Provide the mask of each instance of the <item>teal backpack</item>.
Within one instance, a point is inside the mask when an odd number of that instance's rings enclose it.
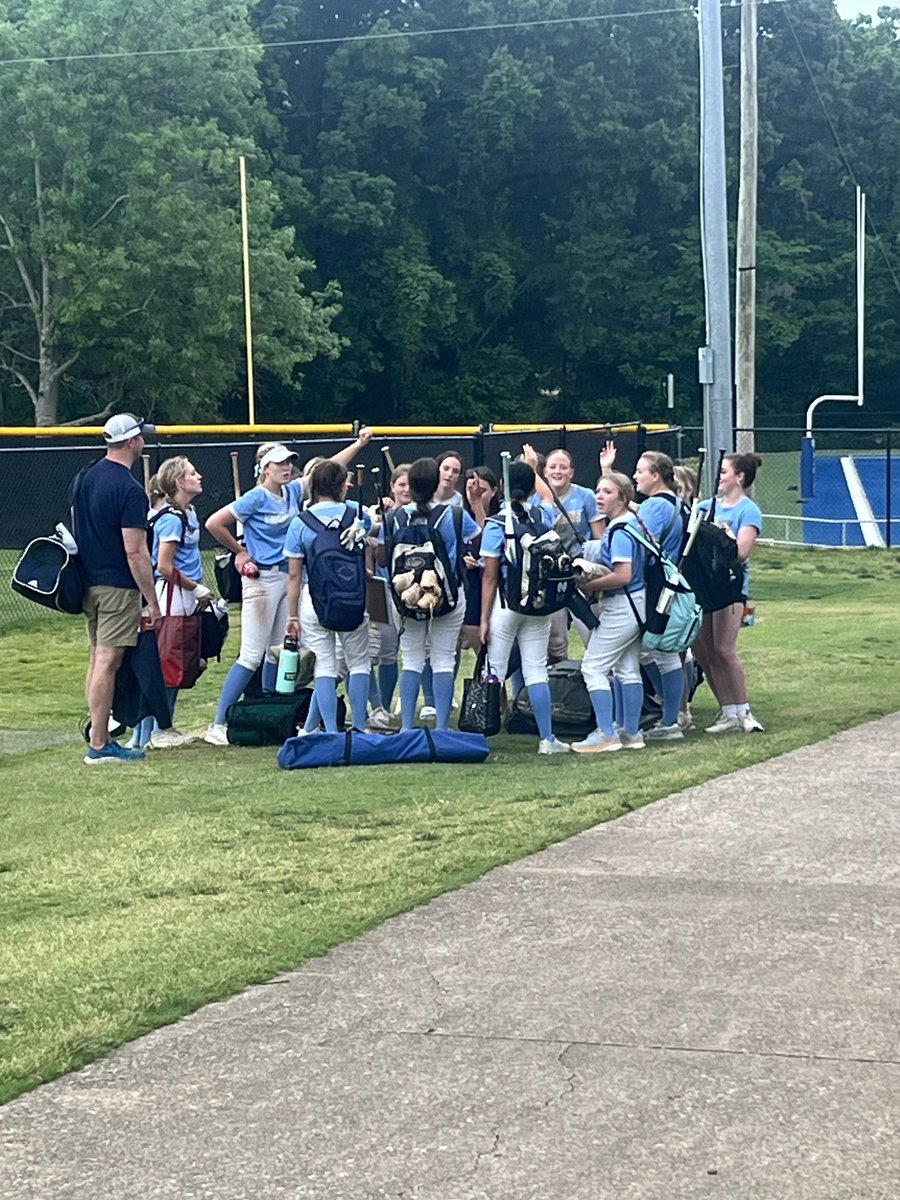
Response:
[[[678,653],[683,653],[695,642],[702,624],[703,613],[694,593],[673,560],[666,554],[645,528],[637,529],[630,525],[623,529],[656,560],[663,574],[657,602],[641,622],[629,593],[629,599],[642,633],[642,645],[649,650]]]

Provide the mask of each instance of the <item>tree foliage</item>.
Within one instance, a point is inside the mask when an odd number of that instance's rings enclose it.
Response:
[[[1,365],[28,397],[36,424],[50,424],[128,401],[180,420],[216,413],[221,394],[233,381],[241,360],[243,314],[237,158],[241,152],[260,162],[256,146],[270,120],[260,99],[259,50],[243,50],[226,55],[114,57],[14,63],[0,71],[0,98],[9,135],[0,157],[0,283],[4,311]],[[143,0],[125,6],[118,0],[90,0],[76,11],[67,0],[44,0],[10,12],[0,31],[4,59],[181,48],[186,31],[201,46],[253,40],[243,0],[174,0],[163,7]],[[302,285],[313,264],[297,254],[293,230],[282,225],[281,200],[264,177],[253,188],[256,349],[260,361],[278,376],[289,380],[296,363],[339,350],[339,340],[330,328],[338,294],[334,285],[315,296]]]
[[[175,0],[164,9],[145,1],[93,0],[76,17],[68,0],[45,0],[9,11],[0,28],[0,57],[177,46],[262,41],[270,50],[7,66],[0,71],[0,97],[15,135],[0,150],[3,365],[31,392],[39,421],[54,409],[39,382],[54,375],[58,411],[72,419],[138,392],[168,415],[213,417],[241,385],[242,320],[235,159],[251,155],[255,343],[265,415],[294,420],[319,413],[387,420],[590,419],[665,418],[662,379],[674,371],[681,418],[699,417],[696,352],[704,337],[698,186],[699,105],[697,23],[693,9],[638,15],[615,0],[340,0],[325,2]],[[869,193],[870,229],[867,356],[869,414],[892,415],[900,262],[900,76],[900,9],[883,9],[879,21],[843,22],[820,0],[761,8],[757,410],[762,418],[796,421],[814,395],[855,386],[853,181]],[[730,211],[736,214],[739,19],[724,9]]]

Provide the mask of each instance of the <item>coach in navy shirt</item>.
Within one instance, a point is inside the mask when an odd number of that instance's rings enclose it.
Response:
[[[75,531],[87,585],[83,605],[87,620],[90,655],[85,689],[91,717],[90,744],[84,761],[89,765],[107,762],[120,762],[143,757],[145,751],[126,748],[109,740],[108,730],[116,677],[127,647],[137,645],[144,594],[150,628],[158,628],[161,618],[147,543],[147,497],[131,470],[144,449],[144,436],[156,428],[125,412],[109,419],[104,427],[107,455],[83,475],[75,500]]]

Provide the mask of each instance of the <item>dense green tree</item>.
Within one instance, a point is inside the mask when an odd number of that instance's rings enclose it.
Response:
[[[674,371],[682,419],[700,418],[695,352],[704,336],[698,193],[698,24],[692,7],[637,15],[626,0],[325,0],[174,1],[166,7],[97,0],[75,14],[69,0],[18,1],[0,22],[0,59],[179,47],[252,42],[282,43],[267,50],[7,65],[0,68],[0,97],[10,135],[0,152],[0,364],[29,397],[37,421],[81,417],[140,393],[162,413],[186,419],[231,411],[242,379],[243,338],[236,158],[250,155],[255,341],[262,414],[275,420],[320,415],[425,421],[665,419],[662,379]],[[900,263],[900,74],[900,9],[883,9],[880,20],[843,22],[824,0],[761,6],[757,410],[761,419],[796,422],[816,393],[851,390],[855,382],[853,183],[857,178],[869,194],[870,233],[867,315],[867,420],[892,416]],[[731,212],[736,213],[739,12],[723,9]]]
[[[618,18],[610,1],[607,21],[308,46],[266,58],[283,116],[280,157],[294,162],[314,201],[296,219],[322,270],[341,279],[346,304],[338,325],[351,345],[338,363],[316,362],[306,374],[305,388],[343,409],[388,418],[581,418],[663,417],[661,379],[674,370],[682,413],[699,417],[696,348],[704,336],[698,232],[698,50],[693,11]],[[813,394],[854,385],[852,169],[870,191],[870,212],[879,211],[887,260],[896,240],[897,21],[847,23],[819,0],[761,9],[761,148],[759,262],[759,413],[797,418]],[[498,25],[533,19],[597,15],[599,6],[572,0],[452,0],[414,5],[397,0],[377,9],[349,0],[327,6],[262,5],[263,29],[299,39]],[[896,344],[896,279],[870,251],[868,355],[873,408]],[[725,49],[732,214],[736,209],[738,15],[725,11]]]
[[[192,55],[127,53],[181,49],[186,30],[197,45],[236,44],[252,40],[245,0],[173,0],[168,5],[91,0],[75,9],[67,0],[11,5],[0,27],[0,52],[5,60],[74,55],[61,61],[10,62],[0,72],[5,139],[0,154],[0,296],[3,326],[0,364],[27,396],[36,425],[68,417],[84,418],[131,399],[179,421],[214,414],[242,361],[243,317],[237,158],[242,151],[254,157],[261,176],[266,172],[255,145],[268,118],[259,98],[258,50]],[[294,233],[282,223],[280,200],[264,176],[254,185],[252,205],[255,352],[262,366],[288,380],[296,363],[338,351],[340,342],[329,326],[337,308],[335,287],[310,295],[303,286],[313,264],[296,253]]]

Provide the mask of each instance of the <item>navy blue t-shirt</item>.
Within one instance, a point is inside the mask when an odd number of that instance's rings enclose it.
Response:
[[[134,589],[137,585],[129,568],[122,535],[122,528],[147,529],[147,496],[129,468],[105,457],[87,471],[83,477],[76,497],[76,538],[88,586],[105,585]]]

